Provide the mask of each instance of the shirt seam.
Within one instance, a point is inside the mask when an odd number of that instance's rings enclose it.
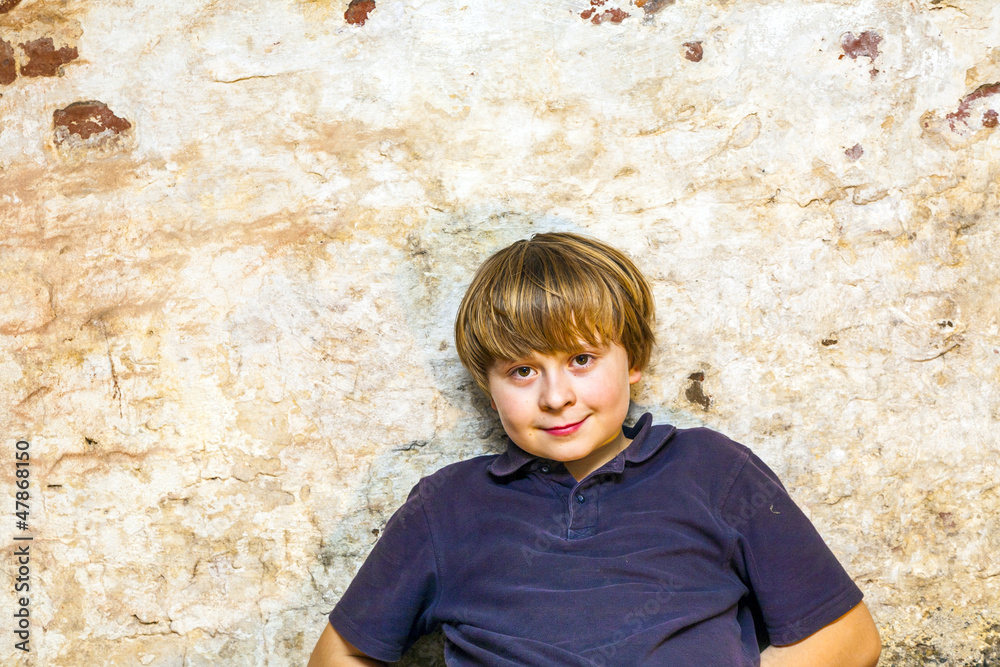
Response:
[[[399,660],[403,653],[403,645],[393,646],[360,629],[356,623],[339,609],[335,607],[330,613],[330,617],[335,616],[341,628],[347,628],[348,632],[340,632],[347,640],[356,645],[368,656],[377,660],[392,662]],[[367,650],[370,643],[376,650],[372,651]],[[364,638],[365,642],[356,641],[358,637]],[[336,629],[332,618],[329,623]],[[360,645],[364,643],[364,648]]]
[[[724,492],[721,503],[718,508],[720,512],[729,499],[736,481],[742,472],[750,458],[750,452],[746,448],[740,447],[739,452],[740,450],[739,464],[735,467],[733,472],[730,477],[726,482],[724,486]]]
[[[716,514],[721,523],[727,527],[729,531],[729,539],[730,543],[726,550],[726,554],[722,561],[723,566],[732,561],[738,542],[739,532],[724,518],[724,509],[729,499],[736,481],[742,473],[750,458],[750,452],[744,448],[740,448],[741,460],[738,466],[734,466],[733,472],[723,488],[725,489],[720,502],[715,509]]]
[[[428,514],[424,496],[423,488],[421,488],[421,511],[426,524],[434,556],[436,585],[440,592],[435,596],[432,604],[428,611],[429,618],[436,618],[436,611],[438,607],[439,601],[443,594],[444,579],[441,574],[443,568],[441,563],[433,528]]]

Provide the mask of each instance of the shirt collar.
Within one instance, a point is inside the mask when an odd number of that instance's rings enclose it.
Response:
[[[652,417],[650,413],[644,413],[633,427],[623,426],[623,433],[633,440],[627,448],[604,466],[610,472],[623,472],[625,462],[640,463],[650,458],[665,444],[676,429],[672,426],[658,427],[654,429],[651,425]],[[540,458],[524,451],[512,442],[508,442],[506,452],[498,456],[491,464],[488,469],[493,476],[500,477],[511,475]]]

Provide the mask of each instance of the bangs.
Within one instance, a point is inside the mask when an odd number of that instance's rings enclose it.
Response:
[[[497,281],[483,305],[489,305],[490,310],[480,322],[484,325],[476,334],[485,352],[493,361],[518,359],[534,352],[546,353],[567,352],[586,344],[596,346],[621,340],[623,325],[619,310],[608,296],[609,285],[590,267],[571,264],[543,262],[535,253],[525,253],[504,273],[504,279]]]
[[[470,370],[479,386],[488,392],[487,373],[497,360],[515,360],[536,352],[545,354],[574,351],[582,345],[596,346],[618,343],[627,350],[630,367],[642,369],[648,361],[653,343],[653,304],[651,291],[641,273],[623,253],[599,241],[568,233],[547,233],[516,242],[493,255],[478,270],[460,306],[455,326],[456,346],[462,363]]]

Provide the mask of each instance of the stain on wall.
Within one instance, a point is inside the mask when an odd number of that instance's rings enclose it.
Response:
[[[1000,93],[1000,83],[984,84],[962,99],[957,109],[945,116],[952,131],[958,131],[957,124],[961,123],[966,130],[971,128],[970,118],[972,108],[976,106],[997,105],[990,98]],[[991,128],[996,126],[997,112],[991,108],[982,109],[980,124],[984,127]],[[980,105],[975,104],[981,101]]]
[[[666,7],[673,4],[677,0],[635,0],[635,6],[642,8],[645,14],[648,15],[654,14]]]
[[[602,10],[608,0],[590,0],[590,7],[582,12],[581,11],[580,17],[586,20],[590,20],[593,24],[598,25],[606,21],[617,24],[623,22],[630,14],[619,7],[609,7]]]
[[[865,31],[856,36],[851,32],[845,33],[841,38],[841,44],[844,55],[849,56],[853,61],[860,57],[867,57],[872,64],[872,68],[868,71],[873,79],[878,75],[879,71],[874,65],[874,61],[879,55],[879,51],[878,47],[882,40],[882,36],[878,33],[874,31]]]
[[[849,148],[844,151],[845,155],[852,160],[858,160],[864,155],[864,151],[863,147],[859,144],[855,144]]]
[[[877,32],[871,31],[865,31],[856,36],[852,32],[848,32],[843,35],[841,39],[841,44],[844,54],[855,60],[859,57],[866,57],[873,61],[878,57],[879,53],[878,46],[882,41],[882,37]]]
[[[685,390],[685,396],[688,401],[696,405],[700,406],[702,410],[708,411],[711,404],[711,397],[705,393],[703,383],[705,382],[706,376],[703,371],[698,371],[687,376],[690,383]]]
[[[691,62],[701,62],[704,55],[704,50],[701,42],[687,42],[683,45],[685,49],[684,57]]]

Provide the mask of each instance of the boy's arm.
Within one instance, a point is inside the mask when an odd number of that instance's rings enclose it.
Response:
[[[877,664],[881,649],[879,633],[863,601],[841,617],[799,642],[784,646],[771,646],[761,653],[761,667],[790,667],[807,665],[811,667],[873,667]]]
[[[307,667],[343,667],[366,666],[378,666],[387,664],[369,657],[341,636],[328,622],[316,645],[311,656]]]

